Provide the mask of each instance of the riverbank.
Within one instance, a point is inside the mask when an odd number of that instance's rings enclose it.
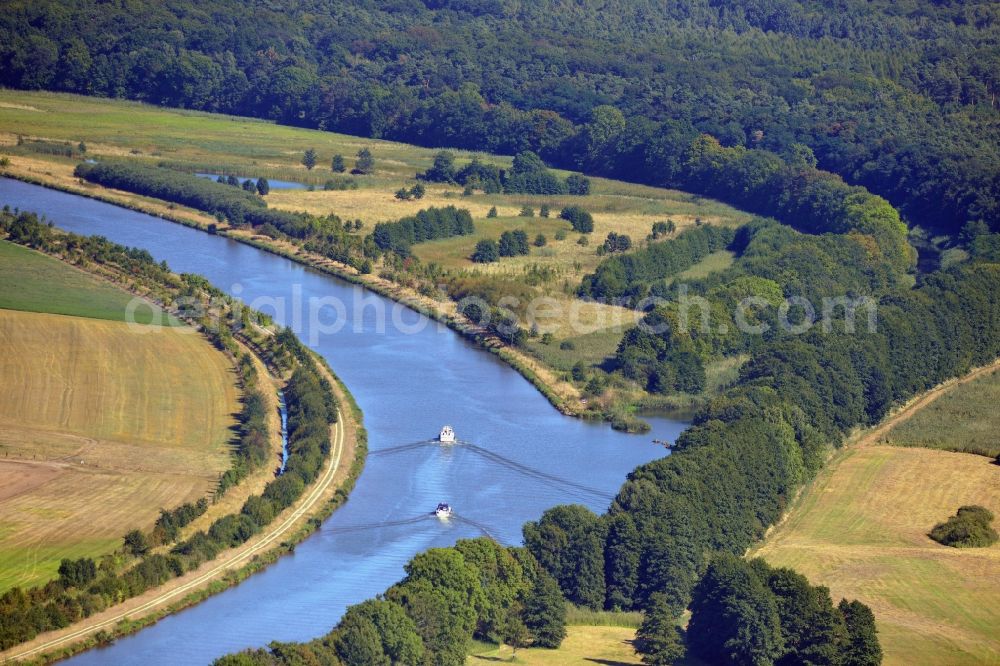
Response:
[[[347,497],[362,469],[366,448],[366,439],[360,409],[347,389],[318,355],[310,354],[312,363],[317,373],[327,381],[338,403],[337,418],[330,431],[330,451],[325,468],[314,483],[306,488],[300,499],[269,522],[267,529],[235,548],[230,549],[181,576],[60,630],[47,632],[0,654],[0,661],[31,659],[31,663],[48,663],[132,632],[234,585],[289,552],[316,529]],[[249,495],[261,492],[273,475],[275,468],[269,464],[252,473],[211,506],[208,512],[185,529],[181,536],[188,537],[194,531],[207,528],[210,522],[222,515],[237,514]],[[251,340],[236,339],[234,349],[250,353],[262,383],[262,393],[268,406],[271,459],[281,460],[282,444],[277,416],[277,391],[282,382],[268,371],[268,360]],[[163,309],[168,309],[147,289],[141,289],[111,267],[92,263],[88,272],[155,302]]]
[[[611,422],[614,428],[629,432],[646,431],[637,414],[649,410],[690,412],[716,391],[716,375],[725,383],[735,375],[726,364],[710,364],[705,394],[651,395],[639,384],[607,369],[624,332],[643,317],[638,310],[576,298],[576,286],[605,258],[601,240],[611,233],[627,235],[634,250],[660,239],[651,229],[667,224],[678,233],[699,223],[735,227],[750,221],[749,214],[713,200],[683,192],[596,177],[590,178],[587,196],[465,191],[454,183],[422,182],[421,197],[397,197],[399,190],[413,187],[418,175],[431,167],[439,151],[407,144],[273,124],[266,121],[74,95],[0,90],[0,147],[10,175],[19,179],[109,202],[203,230],[211,227],[228,236],[235,232],[209,214],[145,196],[116,191],[77,180],[73,170],[83,160],[119,160],[171,170],[298,182],[308,187],[289,190],[273,188],[263,197],[275,212],[303,212],[347,227],[341,239],[355,248],[345,254],[325,247],[311,248],[361,268],[358,244],[378,223],[407,218],[423,210],[456,207],[467,210],[476,221],[473,234],[415,244],[412,265],[402,267],[376,259],[369,275],[319,256],[284,255],[358,284],[437,319],[523,374],[563,414]],[[497,306],[499,293],[517,297],[512,309],[527,339],[512,348],[457,314],[442,289],[458,300],[458,294],[479,296]],[[536,240],[527,253],[486,264],[470,261],[477,240],[491,240],[517,230]],[[372,151],[376,167],[364,175],[337,174],[324,165],[330,155],[353,156],[362,147]],[[583,206],[594,219],[593,234],[577,233],[557,213],[562,207]],[[452,150],[457,165],[476,159],[501,169],[510,169],[513,156]],[[706,262],[690,269],[701,273],[721,270],[731,258]],[[305,168],[300,159],[306,150],[315,150],[320,158],[315,168]],[[77,147],[70,151],[43,149],[51,145]],[[256,240],[281,250],[266,236]],[[560,179],[570,172],[552,171]]]

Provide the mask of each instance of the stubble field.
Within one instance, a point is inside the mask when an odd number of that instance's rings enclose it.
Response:
[[[230,465],[229,447],[239,405],[235,374],[228,359],[194,331],[184,326],[159,327],[131,326],[110,316],[129,296],[99,282],[93,299],[79,305],[78,312],[108,315],[103,319],[0,308],[0,593],[14,585],[29,586],[52,578],[62,557],[98,556],[114,549],[125,532],[134,527],[149,528],[161,508],[171,508],[213,492],[219,474]],[[69,266],[34,252],[12,259],[8,251],[1,262],[5,267],[28,266],[40,276]],[[44,296],[34,300],[22,291],[20,304],[26,309],[45,309]],[[0,281],[0,292],[7,293],[7,283]],[[48,292],[38,287],[33,293],[43,296]]]
[[[964,504],[982,504],[1000,516],[1000,466],[981,456],[917,448],[870,446],[848,449],[837,454],[791,510],[789,516],[753,554],[763,556],[771,565],[791,566],[815,583],[829,586],[834,598],[859,599],[873,608],[887,664],[979,664],[1000,662],[1000,604],[1000,543],[989,548],[955,549],[935,543],[926,534]]]

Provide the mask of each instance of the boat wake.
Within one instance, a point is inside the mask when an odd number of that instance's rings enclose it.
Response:
[[[586,499],[597,499],[609,502],[614,501],[614,495],[603,490],[582,484],[569,479],[534,468],[497,453],[491,450],[463,440],[455,440],[454,445],[458,448],[467,449],[488,461],[502,466],[568,492],[575,497]],[[438,446],[442,443],[434,438],[380,449],[369,453],[371,457],[383,456],[415,450],[430,446]]]
[[[347,534],[351,533],[423,523],[430,523],[437,515],[436,511],[404,519],[347,526],[323,528],[321,532],[329,534]],[[494,541],[500,543],[486,525],[450,511],[448,519],[471,526],[478,530],[485,536]],[[434,520],[439,525],[441,521]]]

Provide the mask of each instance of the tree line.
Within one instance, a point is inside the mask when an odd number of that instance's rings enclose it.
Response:
[[[625,300],[633,306],[648,294],[652,283],[675,275],[693,266],[710,254],[728,247],[735,238],[735,230],[711,225],[703,225],[684,230],[675,239],[652,244],[626,255],[614,256],[602,260],[593,274],[585,275],[577,292],[581,297],[607,301]]]
[[[405,567],[406,577],[378,597],[350,607],[330,633],[305,643],[273,643],[267,648],[245,651],[216,659],[215,666],[243,666],[314,663],[366,666],[393,664],[455,666],[464,664],[473,639],[507,643],[516,649],[529,646],[557,648],[565,636],[566,607],[558,585],[524,548],[505,547],[487,538],[458,541],[453,547],[431,549],[413,557]]]
[[[102,162],[93,164],[83,163],[75,167],[75,175],[94,183],[191,207],[216,216],[220,222],[226,221],[235,226],[251,225],[259,233],[278,239],[291,238],[304,242],[304,248],[361,270],[364,265],[379,255],[379,249],[372,243],[349,232],[348,224],[335,215],[321,217],[270,209],[257,193],[247,188],[235,187],[170,169],[139,164],[132,162]],[[232,177],[238,187],[238,179]]]
[[[409,256],[411,245],[432,240],[473,234],[474,226],[469,210],[448,206],[443,208],[432,207],[421,211],[412,216],[405,217],[395,222],[384,222],[376,224],[372,236],[375,246],[384,251],[391,251],[403,257]]]
[[[97,163],[81,163],[74,170],[74,176],[108,187],[127,191],[168,201],[220,216],[237,226],[247,224],[254,226],[271,225],[290,236],[302,238],[304,234],[303,218],[292,213],[270,209],[257,193],[255,184],[252,188],[236,188],[190,174],[163,168],[123,162],[101,162]]]
[[[29,212],[0,211],[0,231],[10,241],[38,249],[82,266],[94,262],[128,277],[133,286],[148,289],[167,305],[195,290],[199,297],[214,296],[225,305],[218,328],[228,332],[207,332],[221,345],[237,334],[250,337],[275,365],[293,372],[284,389],[288,415],[288,461],[284,472],[266,485],[262,493],[248,498],[238,513],[220,517],[207,528],[165,549],[193,519],[207,508],[207,501],[162,512],[149,535],[134,529],[124,536],[121,553],[103,558],[99,564],[85,558],[61,562],[59,579],[28,590],[15,587],[0,596],[0,650],[29,640],[41,632],[66,626],[192,570],[225,549],[244,543],[300,497],[306,486],[317,478],[330,451],[330,426],[337,421],[337,402],[329,382],[320,374],[311,355],[288,328],[272,336],[258,335],[245,325],[251,321],[264,322],[267,317],[235,306],[234,302],[198,276],[172,274],[164,263],[156,264],[148,252],[126,248],[98,236],[86,237],[58,231]],[[267,456],[265,435],[256,426],[244,431],[233,468],[239,468],[249,456]],[[263,406],[251,391],[244,413],[244,423],[258,423]],[[238,367],[247,368],[251,361],[238,356]],[[252,446],[245,441],[252,434],[256,439]]]
[[[587,4],[567,10],[546,0],[515,12],[502,2],[483,4],[453,2],[385,7],[349,1],[315,11],[284,0],[254,14],[235,11],[225,2],[109,6],[92,0],[70,7],[49,0],[16,7],[0,20],[0,82],[10,87],[56,89],[262,117],[292,124],[422,144],[514,154],[528,149],[564,167],[668,183],[654,171],[645,176],[632,167],[671,161],[670,153],[659,149],[674,134],[711,134],[727,146],[767,150],[780,155],[798,155],[808,145],[819,164],[890,199],[917,223],[956,231],[968,221],[981,219],[998,230],[1000,160],[996,124],[999,63],[996,48],[1000,9],[987,2],[923,4],[907,12],[889,11],[884,5],[848,0],[832,12],[803,0],[696,2],[650,7],[619,1],[600,13]],[[621,135],[610,161],[602,146],[613,133]]]
[[[446,150],[436,153],[432,166],[415,177],[424,181],[464,185],[469,192],[481,188],[487,194],[506,193],[549,195],[569,194],[583,196],[590,193],[590,179],[573,173],[562,180],[551,172],[539,156],[531,151],[523,151],[514,156],[511,170],[502,169],[492,164],[484,164],[476,157],[459,169],[455,163],[454,153]]]

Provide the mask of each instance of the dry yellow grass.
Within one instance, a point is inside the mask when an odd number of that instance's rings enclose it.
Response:
[[[635,311],[607,305],[581,302],[573,294],[584,275],[594,271],[602,259],[596,250],[610,232],[627,234],[641,247],[655,222],[671,218],[680,230],[693,225],[696,219],[711,223],[729,225],[745,221],[747,216],[723,205],[671,190],[629,184],[594,178],[594,193],[588,197],[478,194],[462,196],[456,187],[430,184],[422,201],[401,201],[394,198],[392,188],[406,184],[401,182],[353,190],[333,191],[273,190],[267,197],[270,206],[320,215],[335,214],[346,220],[361,219],[365,225],[362,233],[368,233],[376,222],[395,220],[431,206],[441,207],[451,205],[470,210],[476,225],[475,234],[416,244],[412,252],[425,264],[433,263],[453,272],[497,276],[523,281],[527,272],[540,269],[549,271],[549,279],[532,290],[533,295],[555,299],[551,307],[540,303],[548,323],[524,317],[522,325],[537,323],[541,330],[553,333],[557,340],[579,337],[595,331],[633,325],[640,315]],[[474,264],[470,258],[479,239],[497,239],[506,230],[524,229],[532,243],[539,233],[547,237],[545,247],[531,247],[529,255],[505,258],[492,264]],[[577,243],[582,235],[571,231],[569,223],[557,217],[561,208],[568,205],[581,205],[593,214],[595,226],[586,246]],[[518,217],[522,206],[532,207],[536,217]],[[543,204],[550,206],[550,218],[542,218],[537,214]],[[491,207],[497,207],[498,217],[486,218]],[[560,230],[567,235],[563,240],[555,239]],[[717,262],[722,269],[727,262]]]
[[[144,328],[141,334],[124,323],[58,315],[0,310],[0,486],[7,489],[18,478],[20,487],[0,499],[0,591],[15,585],[29,585],[51,578],[61,557],[94,556],[106,551],[131,527],[149,528],[160,509],[200,498],[213,490],[219,474],[230,465],[228,444],[238,405],[234,373],[227,358],[188,327]]]
[[[560,648],[556,650],[540,649],[523,649],[517,651],[515,663],[530,666],[565,666],[591,663],[612,666],[622,666],[641,665],[641,661],[635,653],[631,642],[635,636],[635,629],[622,627],[604,626],[568,626],[567,636]],[[495,648],[471,655],[466,662],[467,666],[509,661],[512,655],[511,648],[504,646],[500,651]]]
[[[835,598],[856,598],[873,607],[887,664],[969,664],[1000,663],[1000,551],[1000,544],[986,549],[956,549],[938,545],[925,534],[963,504],[981,504],[1000,515],[1000,468],[986,457],[924,449],[873,446],[843,450],[834,458],[763,545],[755,553],[775,565],[794,567],[815,583],[829,586]]]
[[[678,191],[591,177],[591,196],[542,196],[475,193],[465,197],[457,185],[428,184],[423,200],[404,202],[393,197],[398,188],[413,186],[416,174],[432,165],[436,149],[277,125],[265,121],[63,94],[0,90],[0,147],[11,156],[7,173],[132,207],[203,228],[215,222],[212,216],[161,201],[82,183],[71,176],[75,161],[16,147],[17,136],[86,144],[88,157],[123,157],[195,171],[294,181],[315,186],[317,191],[272,189],[266,200],[271,207],[364,221],[363,235],[379,221],[394,220],[431,206],[453,205],[469,209],[477,224],[475,235],[417,245],[413,251],[425,263],[433,262],[455,274],[478,272],[533,284],[529,295],[554,298],[562,315],[549,318],[556,342],[585,338],[589,334],[603,336],[599,347],[605,352],[617,343],[609,337],[635,322],[637,313],[609,306],[581,305],[573,295],[583,275],[594,270],[601,259],[596,250],[610,231],[629,235],[636,247],[641,247],[654,222],[672,220],[680,230],[700,220],[713,224],[740,225],[751,216],[719,202]],[[543,248],[532,247],[530,256],[507,258],[490,265],[475,265],[468,259],[478,238],[498,238],[503,230],[520,227],[527,230],[532,241],[539,232],[545,234],[549,243]],[[335,154],[344,155],[350,168],[355,153],[365,146],[372,151],[376,166],[373,175],[351,177],[358,190],[322,191],[325,180],[347,177],[331,173],[328,160]],[[556,232],[570,227],[556,216],[565,205],[580,205],[593,214],[596,225],[587,245],[576,244],[581,235],[570,231],[562,242],[555,239]],[[557,394],[578,401],[578,389],[558,379],[559,371],[519,352],[509,351]],[[476,157],[505,169],[511,167],[512,157],[454,151],[459,166]],[[537,213],[543,204],[550,207],[552,218],[517,218],[521,206],[529,206]],[[305,149],[314,147],[320,158],[311,172],[300,164]],[[545,269],[545,281],[524,278],[525,271]],[[400,297],[420,300],[413,289],[396,289]],[[297,252],[301,258],[332,266],[332,262]],[[487,220],[487,212],[495,205],[500,216]],[[522,316],[521,325],[529,329],[534,322]],[[236,231],[233,236],[243,238],[253,234]],[[341,265],[332,270],[352,273]],[[569,172],[555,170],[561,178]]]

